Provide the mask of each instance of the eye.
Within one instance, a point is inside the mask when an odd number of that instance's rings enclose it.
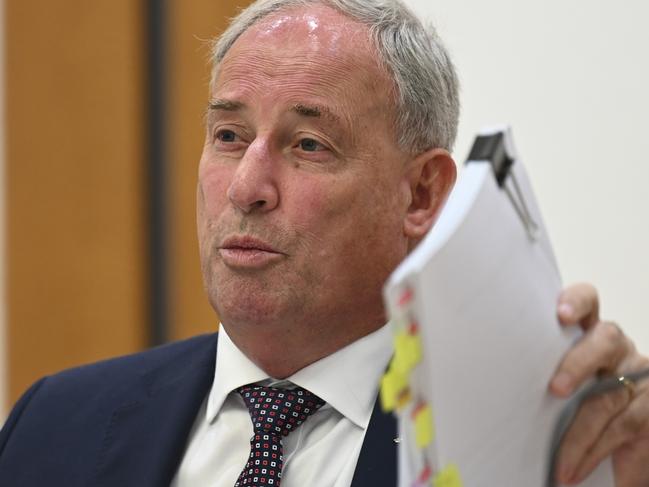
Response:
[[[237,139],[237,135],[232,130],[224,129],[223,130],[219,130],[215,135],[218,140],[222,142],[235,142]]]
[[[300,149],[306,152],[313,152],[325,149],[323,145],[314,139],[310,138],[301,139],[299,143]]]

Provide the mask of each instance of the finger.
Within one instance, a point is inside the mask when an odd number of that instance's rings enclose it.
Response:
[[[567,352],[557,370],[550,384],[550,389],[556,396],[565,397],[569,395],[587,379],[603,371],[614,371],[630,351],[630,342],[617,326],[610,322],[599,322],[595,326],[585,333],[577,343]]]
[[[648,456],[649,450],[649,437],[634,439],[632,443],[628,443],[619,448],[614,454],[613,463],[615,475],[615,482],[617,487],[638,487],[649,486],[649,471],[646,467],[649,460]]]
[[[589,399],[581,406],[565,436],[562,442],[557,459],[558,480],[563,483],[567,483],[571,481],[583,463],[588,454],[597,442],[610,423],[627,405],[629,401],[629,396],[626,388]]]
[[[580,482],[594,470],[601,461],[626,444],[649,433],[649,402],[647,394],[635,398],[624,411],[612,420],[605,429],[600,438],[584,458],[572,481]]]
[[[561,293],[559,297],[557,309],[558,317],[561,324],[566,325],[580,324],[584,330],[591,328],[599,321],[599,300],[597,291],[591,284],[585,283],[580,283],[566,287]]]

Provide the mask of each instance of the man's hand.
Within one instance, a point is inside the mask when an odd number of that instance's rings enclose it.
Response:
[[[626,387],[589,400],[582,406],[566,434],[559,452],[557,473],[559,481],[567,485],[579,483],[607,456],[612,455],[617,487],[649,487],[649,381],[640,381],[633,390]],[[564,325],[579,325],[584,331],[584,335],[564,357],[550,385],[551,392],[560,397],[567,397],[593,376],[620,376],[649,366],[649,358],[638,353],[633,343],[615,323],[599,320],[599,303],[596,290],[589,284],[578,284],[565,289],[561,294],[558,305],[559,320]]]

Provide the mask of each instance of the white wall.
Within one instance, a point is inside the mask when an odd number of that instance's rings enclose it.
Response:
[[[540,2],[513,0],[405,0],[424,18],[433,22],[452,54],[461,80],[463,106],[459,137],[455,152],[457,162],[463,162],[475,133],[482,125],[503,122],[512,124],[519,151],[529,171],[554,245],[565,283],[584,280],[594,283],[600,290],[603,317],[617,320],[645,352],[649,352],[649,171],[649,2],[642,0],[611,1],[607,0],[547,0]]]

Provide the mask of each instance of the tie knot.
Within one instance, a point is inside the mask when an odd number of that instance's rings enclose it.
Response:
[[[247,407],[252,420],[254,431],[264,433],[285,436],[302,424],[308,417],[324,405],[324,401],[305,389],[298,387],[290,390],[254,385],[248,385],[237,389]]]

